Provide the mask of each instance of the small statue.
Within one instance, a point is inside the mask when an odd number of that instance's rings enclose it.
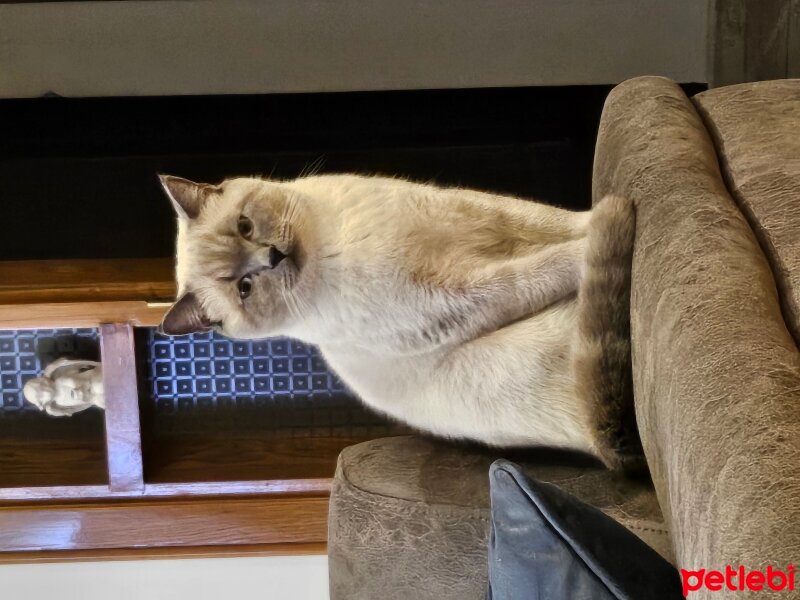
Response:
[[[42,376],[29,380],[23,388],[23,394],[26,400],[51,416],[70,416],[93,406],[105,409],[101,363],[87,360],[75,360],[60,358],[46,367]]]

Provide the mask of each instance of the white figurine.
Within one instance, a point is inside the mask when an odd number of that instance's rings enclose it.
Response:
[[[60,358],[46,367],[41,377],[28,380],[23,389],[23,394],[26,400],[52,416],[70,416],[93,406],[105,409],[102,375],[102,367],[99,362],[84,360],[73,360]]]

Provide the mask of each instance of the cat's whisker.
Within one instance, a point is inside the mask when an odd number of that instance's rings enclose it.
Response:
[[[284,288],[288,293],[297,308],[298,314],[307,317],[313,312],[317,312],[319,314],[318,308],[313,304],[299,291],[297,289],[295,285],[298,276],[296,271],[290,271],[285,273],[285,283]]]
[[[281,289],[281,295],[292,317],[298,320],[304,320],[310,308],[310,304],[306,303],[306,306],[303,306],[303,301],[300,295],[292,293],[291,289],[293,286],[293,274],[285,273],[284,278],[283,285]]]
[[[299,198],[293,193],[288,198],[284,210],[281,222],[280,239],[281,243],[287,244],[293,241],[289,239],[290,228],[301,228],[302,223],[298,223],[298,216],[300,204]]]
[[[305,177],[310,177],[316,175],[321,169],[324,164],[325,160],[324,155],[321,155],[309,163],[306,163],[298,176],[298,180]]]
[[[285,235],[286,230],[291,220],[292,214],[294,211],[293,205],[295,202],[293,194],[288,197],[282,212],[280,224],[280,236],[282,239]]]

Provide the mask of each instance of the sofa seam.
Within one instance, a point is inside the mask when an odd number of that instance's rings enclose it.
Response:
[[[755,224],[759,223],[752,209],[739,193],[735,191],[735,183],[730,172],[728,163],[723,161],[722,148],[722,137],[711,116],[708,112],[696,98],[692,96],[691,101],[710,139],[714,151],[720,177],[728,196],[736,207],[747,225],[764,257],[775,285],[779,311],[785,327],[794,343],[796,351],[800,352],[800,325],[796,326],[788,317],[791,313],[787,306],[790,294],[788,284],[780,275],[781,260],[777,255],[777,251],[769,253],[768,249],[776,250],[773,245],[768,242]]]
[[[491,514],[491,506],[485,507],[481,507],[459,504],[450,504],[438,502],[427,502],[423,500],[413,500],[384,494],[364,489],[353,482],[351,478],[347,475],[345,466],[340,463],[341,482],[345,484],[350,491],[364,497],[378,497],[384,499],[393,501],[413,507],[422,506],[432,508],[440,512],[448,508],[467,513],[473,513],[476,518],[482,521],[491,521],[490,515],[479,514],[485,511]],[[643,531],[650,531],[663,534],[669,536],[669,530],[665,529],[651,528],[638,526],[634,527],[630,527],[600,508],[595,507],[622,526]]]
[[[633,525],[629,525],[625,524],[624,526],[630,529],[634,529],[640,531],[646,531],[668,535],[669,535],[669,531],[665,529],[654,528],[648,527],[642,527]]]
[[[355,490],[360,494],[366,496],[380,497],[384,499],[391,500],[410,505],[422,505],[439,509],[450,507],[460,509],[466,512],[490,511],[490,507],[479,507],[454,503],[450,504],[438,502],[428,502],[421,500],[415,500],[388,495],[364,489],[353,482],[347,474],[344,465],[341,465],[340,471],[342,481],[346,483],[351,490]],[[486,517],[478,516],[484,520],[488,520]]]

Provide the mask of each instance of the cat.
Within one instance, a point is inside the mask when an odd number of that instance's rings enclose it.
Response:
[[[317,346],[329,365],[368,406],[419,429],[444,437],[472,440],[494,446],[548,446],[590,453],[611,468],[619,466],[618,424],[629,402],[628,290],[634,223],[633,207],[622,198],[610,195],[589,211],[574,212],[541,203],[459,188],[446,188],[394,178],[342,174],[309,176],[287,181],[235,177],[215,186],[164,175],[159,178],[178,215],[176,271],[178,299],[165,316],[160,329],[168,336],[213,329],[238,340],[286,335]]]

